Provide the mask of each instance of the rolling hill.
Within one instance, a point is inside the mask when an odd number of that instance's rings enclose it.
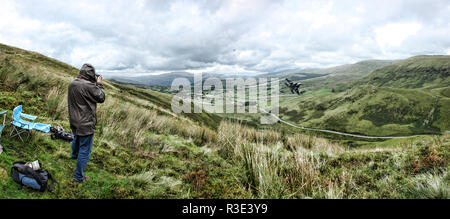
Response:
[[[338,76],[353,77],[357,77],[354,79],[360,78],[369,74],[373,72],[373,71],[392,64],[398,61],[388,60],[366,60],[362,61],[352,64],[348,64],[329,68],[321,69],[313,69],[304,71],[308,73],[323,74],[327,74],[330,76]]]
[[[290,121],[292,121],[307,127],[325,128],[337,131],[345,131],[351,133],[356,133],[377,136],[402,135],[407,135],[433,133],[441,133],[449,129],[450,101],[448,98],[439,98],[427,92],[416,90],[410,90],[384,87],[364,86],[359,86],[347,91],[336,94],[321,94],[295,100],[295,101],[288,99],[281,105],[281,114]]]
[[[306,126],[326,128],[335,130],[379,136],[384,135],[402,135],[436,133],[442,133],[450,129],[450,100],[447,95],[449,87],[449,68],[450,58],[446,56],[420,56],[397,62],[376,70],[365,77],[355,82],[348,82],[349,89],[339,93],[329,93],[313,95],[308,95],[290,100],[286,100],[281,111],[289,120]]]
[[[446,87],[450,87],[450,56],[416,56],[396,63],[377,70],[372,73],[358,83],[366,83],[378,86],[382,86],[400,88],[424,88],[429,89]]]
[[[194,81],[194,75],[190,73],[184,72],[174,72],[170,73],[167,73],[155,75],[137,76],[134,77],[116,76],[110,78],[124,83],[139,84],[147,85],[152,86],[171,86],[173,80],[177,78],[186,78],[193,83]]]
[[[194,74],[186,72],[169,72],[171,73],[166,73],[154,75],[132,76],[111,76],[110,79],[115,80],[122,83],[126,83],[139,85],[156,86],[162,86],[169,87],[172,85],[172,81],[178,78],[185,78],[189,80],[193,85],[194,81]],[[202,79],[203,81],[209,78],[216,78],[220,79],[231,78],[246,78],[250,76],[235,74],[237,75],[224,74],[202,73]]]
[[[352,64],[348,64],[329,68],[319,69],[307,69],[300,72],[293,72],[282,74],[276,75],[280,77],[285,77],[295,81],[295,80],[299,80],[303,82],[303,87],[309,90],[314,90],[322,88],[333,89],[339,91],[345,90],[351,82],[356,81],[368,75],[373,72],[373,71],[389,65],[394,63],[397,61],[385,60],[367,60],[359,62]]]

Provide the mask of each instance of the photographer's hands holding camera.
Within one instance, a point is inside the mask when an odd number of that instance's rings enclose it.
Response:
[[[102,75],[98,75],[96,79],[98,80],[96,80],[97,84],[101,84],[102,83],[102,79],[103,79]]]

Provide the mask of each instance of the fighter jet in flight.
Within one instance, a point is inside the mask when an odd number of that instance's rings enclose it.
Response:
[[[286,80],[285,85],[289,87],[292,93],[293,94],[297,93],[299,95],[303,94],[306,91],[301,91],[300,92],[299,87],[303,84],[299,82],[300,83],[295,83],[286,78]]]

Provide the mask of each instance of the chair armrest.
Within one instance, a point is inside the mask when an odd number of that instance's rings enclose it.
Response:
[[[28,122],[30,123],[25,123],[21,121],[15,120],[12,121],[15,122],[16,122],[26,126],[31,129],[33,129],[36,124],[37,123],[32,123]]]
[[[1,111],[0,114],[1,115],[5,114],[9,111],[5,110],[7,111]]]
[[[26,114],[21,113],[21,116],[26,118],[27,119],[34,120],[38,117],[36,116],[34,116]]]

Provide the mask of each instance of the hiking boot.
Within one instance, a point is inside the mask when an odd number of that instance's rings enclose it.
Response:
[[[82,181],[80,181],[74,180],[79,183],[84,183],[90,180],[90,177],[89,176],[85,176]]]

